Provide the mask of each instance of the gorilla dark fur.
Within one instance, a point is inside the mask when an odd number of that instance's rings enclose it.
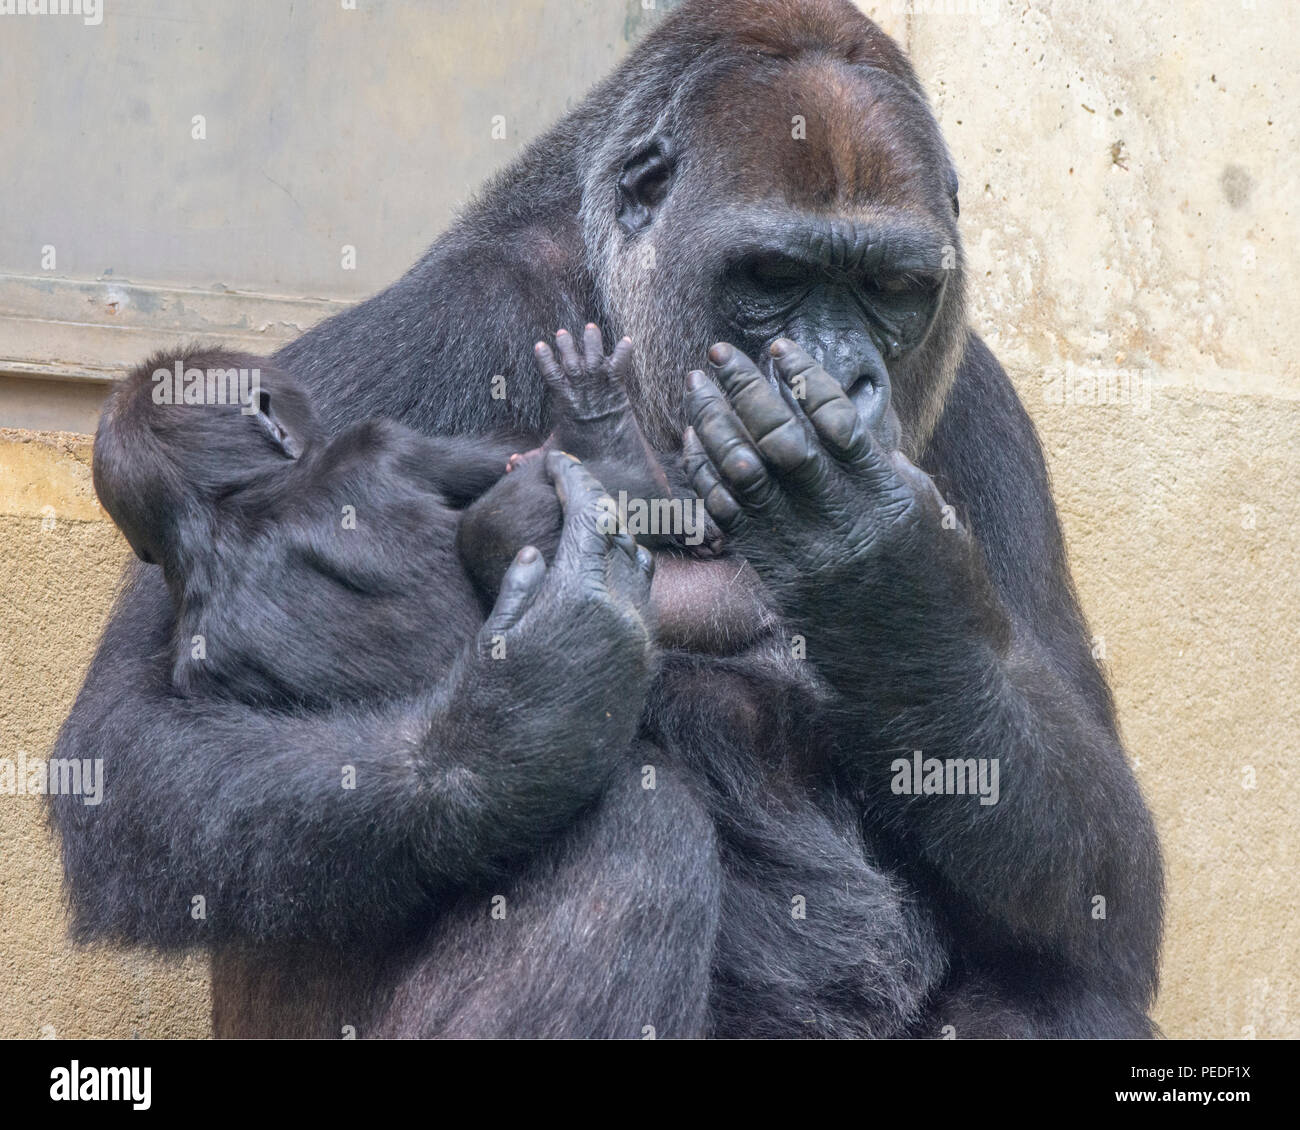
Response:
[[[156,570],[142,570],[123,597],[60,740],[59,756],[104,757],[106,803],[54,799],[76,937],[167,947],[212,946],[218,1034],[486,1034],[836,1035],[1119,1036],[1151,1035],[1164,891],[1158,841],[1118,740],[1110,694],[1089,650],[1037,438],[1001,367],[965,323],[955,172],[920,86],[902,52],[846,0],[688,0],[573,112],[495,179],[455,226],[392,288],[304,334],[273,359],[305,382],[331,434],[357,419],[387,415],[430,435],[547,434],[553,421],[528,352],[542,334],[589,321],[638,343],[628,391],[643,432],[657,451],[676,456],[689,415],[688,465],[726,535],[723,557],[658,570],[656,608],[748,599],[750,635],[717,652],[650,646],[630,575],[584,595],[556,561],[510,662],[478,670],[451,710],[422,696],[306,718],[237,703],[197,704],[171,693],[167,656],[172,628]],[[999,758],[1002,799],[894,794],[890,762],[915,748],[940,758]],[[475,834],[482,805],[509,826],[521,863],[492,871]],[[345,763],[367,784],[343,794],[335,784]],[[596,878],[578,889],[564,878],[573,862]],[[513,909],[499,922],[487,913],[492,893]],[[636,774],[657,767],[658,788],[642,789]],[[200,923],[188,909],[201,893],[210,910]],[[587,543],[608,563],[628,554]]]

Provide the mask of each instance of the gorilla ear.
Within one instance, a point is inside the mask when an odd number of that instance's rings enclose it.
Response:
[[[291,459],[297,459],[302,453],[301,446],[296,438],[282,422],[273,407],[271,395],[266,390],[259,390],[256,397],[256,418],[268,435],[272,442],[282,454]]]
[[[616,217],[623,228],[630,234],[634,234],[649,226],[668,192],[676,164],[670,141],[665,137],[659,137],[640,150],[625,163],[617,184],[617,198]]]

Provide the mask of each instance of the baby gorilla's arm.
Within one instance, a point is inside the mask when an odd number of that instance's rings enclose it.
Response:
[[[430,489],[441,493],[448,504],[455,508],[463,508],[482,495],[499,481],[507,471],[512,455],[527,443],[519,437],[413,436],[412,442],[404,453],[401,470]]]
[[[666,462],[649,446],[635,418],[626,391],[633,346],[630,338],[623,337],[606,357],[601,332],[595,324],[586,325],[580,349],[570,334],[560,329],[555,338],[559,359],[543,341],[536,344],[535,358],[549,391],[554,430],[541,450],[561,449],[586,462],[619,503],[634,536],[650,548],[676,547],[696,557],[710,557],[720,552],[721,533],[694,493],[677,457]],[[512,457],[511,470],[517,470],[537,453]]]

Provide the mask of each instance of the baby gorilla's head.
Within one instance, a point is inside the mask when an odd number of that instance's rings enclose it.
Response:
[[[93,477],[99,499],[142,561],[165,565],[176,557],[188,523],[201,524],[216,504],[294,464],[321,435],[309,397],[293,377],[257,356],[199,347],[156,355],[133,370],[112,392],[103,411],[94,444]]]

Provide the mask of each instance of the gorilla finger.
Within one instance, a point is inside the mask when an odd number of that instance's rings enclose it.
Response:
[[[610,360],[610,367],[612,372],[621,384],[626,384],[628,374],[630,370],[630,364],[633,351],[633,344],[631,338],[625,336],[617,342]]]
[[[686,413],[688,421],[720,477],[727,483],[731,492],[752,508],[765,508],[775,501],[777,490],[767,471],[763,458],[743,424],[724,398],[722,394],[702,372],[695,371],[688,375]]]
[[[872,427],[881,448],[888,453],[897,450],[901,443],[902,436],[901,423],[891,404],[876,425]]]
[[[910,461],[901,451],[895,450],[889,454],[886,464],[901,479],[909,486],[916,497],[930,500],[940,507],[946,506],[946,502],[930,475]]]
[[[643,547],[637,546],[630,557],[620,553],[613,554],[607,574],[607,590],[615,599],[629,601],[643,617],[648,613],[651,583],[654,571],[653,554]]]
[[[867,429],[859,418],[858,410],[837,380],[795,343],[789,339],[780,338],[771,345],[775,369],[789,388],[824,445],[839,458],[852,459],[862,454],[867,445]]]
[[[544,342],[538,341],[534,348],[534,354],[535,360],[547,386],[551,393],[562,398],[567,399],[569,387],[564,374],[551,348]]]
[[[630,561],[636,562],[638,544],[635,539],[626,529],[615,508],[608,517],[616,526],[616,530],[609,538],[612,546],[622,551],[623,555]]]
[[[560,356],[560,361],[564,372],[572,381],[581,377],[583,369],[573,338],[566,330],[561,329],[556,332],[555,339],[556,348]]]
[[[589,371],[599,369],[605,358],[603,336],[599,327],[593,323],[587,323],[584,330],[583,341],[583,348],[584,354],[583,361],[585,368]]]
[[[604,488],[582,464],[567,453],[551,452],[546,455],[546,470],[554,485],[564,512],[564,521],[555,565],[570,565],[576,560],[586,560],[588,565],[601,561],[619,532],[616,506]]]
[[[752,446],[752,439],[730,406],[721,390],[700,370],[694,370],[687,375],[684,408],[687,421],[695,430],[703,442],[704,447],[715,462],[721,464],[731,450],[740,445]]]
[[[745,355],[726,343],[719,343],[710,350],[710,360],[714,365],[732,407],[765,458],[779,470],[789,472],[797,471],[812,455],[812,445],[805,423],[777,389]]]
[[[733,531],[743,516],[741,508],[722,482],[719,474],[704,448],[694,428],[688,426],[683,436],[683,453],[685,470],[697,495],[704,503],[707,512],[723,531]]]
[[[505,572],[496,601],[482,629],[483,634],[488,638],[508,631],[516,625],[530,606],[540,588],[546,572],[546,565],[541,553],[536,547],[529,545],[521,549]]]

